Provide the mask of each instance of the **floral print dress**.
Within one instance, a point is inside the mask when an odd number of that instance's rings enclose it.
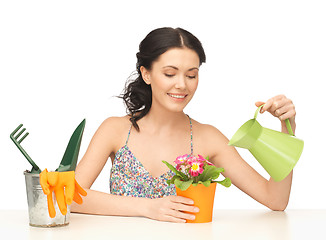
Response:
[[[160,198],[164,196],[176,195],[175,186],[172,184],[169,186],[166,181],[172,178],[174,174],[171,170],[165,173],[158,177],[153,177],[145,168],[140,161],[136,158],[132,152],[128,147],[128,142],[132,126],[131,125],[125,145],[118,150],[115,156],[112,166],[111,170],[110,183],[110,190],[111,194],[137,197],[152,198]],[[192,126],[191,119],[188,115],[190,121],[191,143],[191,155],[193,154],[192,131]]]

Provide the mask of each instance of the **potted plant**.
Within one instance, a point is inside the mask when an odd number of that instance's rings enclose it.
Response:
[[[176,174],[171,179],[167,180],[168,185],[175,184],[177,195],[190,198],[194,201],[194,205],[200,209],[199,213],[195,213],[195,220],[187,220],[187,222],[195,223],[204,222],[212,222],[212,217],[214,200],[216,185],[218,183],[226,187],[231,187],[231,180],[227,177],[221,181],[215,180],[220,176],[220,172],[224,172],[224,168],[217,168],[210,162],[208,157],[205,158],[200,155],[195,156],[186,154],[177,157],[175,161],[176,167],[173,166],[164,160],[163,163],[172,171]]]

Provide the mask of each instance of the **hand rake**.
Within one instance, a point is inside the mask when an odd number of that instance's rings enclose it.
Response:
[[[15,135],[18,131],[23,125],[24,124],[20,124],[10,135],[10,137],[15,144],[28,161],[33,167],[31,171],[31,173],[40,173],[41,171],[40,169],[31,158],[23,148],[20,144],[27,136],[30,133],[26,132],[24,136],[18,140],[18,139],[26,129],[27,128],[23,128],[15,137]]]

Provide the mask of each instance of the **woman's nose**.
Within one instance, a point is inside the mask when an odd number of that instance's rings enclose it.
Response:
[[[186,87],[186,77],[184,76],[179,76],[176,80],[175,87],[178,89],[185,89]]]

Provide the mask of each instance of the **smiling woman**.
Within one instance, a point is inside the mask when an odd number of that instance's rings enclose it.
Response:
[[[186,154],[190,156],[198,155],[209,156],[212,164],[225,169],[223,176],[231,180],[234,185],[257,201],[274,210],[284,210],[288,203],[292,181],[292,171],[282,182],[275,182],[272,178],[268,181],[243,160],[234,147],[228,145],[229,140],[214,126],[197,122],[184,113],[184,109],[191,100],[197,89],[199,78],[199,68],[206,59],[203,48],[199,40],[190,33],[180,28],[161,28],[151,31],[140,44],[137,56],[137,77],[128,81],[121,97],[124,101],[127,108],[127,115],[122,117],[110,117],[103,122],[94,135],[84,156],[78,165],[76,171],[76,177],[80,185],[86,190],[88,195],[82,206],[72,205],[71,211],[105,215],[142,216],[162,221],[183,222],[195,219],[194,213],[200,211],[193,203],[192,199],[176,196],[176,189],[174,185],[169,185],[167,180],[172,179],[174,172],[168,169],[161,161],[172,164],[176,157]],[[285,118],[289,118],[294,131],[295,128],[295,109],[292,101],[282,94],[268,100],[262,108],[262,112],[267,111],[281,120],[282,132],[286,131]],[[110,194],[91,190],[91,186],[102,170],[109,157],[112,162],[110,181]],[[256,105],[261,105],[265,102],[257,102]]]

